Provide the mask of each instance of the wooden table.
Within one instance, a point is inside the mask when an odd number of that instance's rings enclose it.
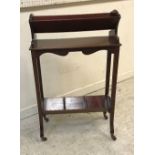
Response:
[[[105,120],[107,117],[107,111],[110,115],[110,127],[111,139],[116,140],[114,133],[114,120],[115,100],[116,92],[117,78],[119,55],[119,51],[120,45],[119,38],[117,34],[117,31],[120,18],[119,12],[115,10],[109,13],[92,14],[74,15],[50,16],[35,16],[31,14],[29,19],[30,29],[31,27],[32,40],[30,48],[31,52],[34,72],[37,100],[39,118],[40,128],[40,136],[43,141],[47,139],[44,135],[44,131],[43,120],[48,121],[47,114],[54,114],[73,113],[96,112],[103,112]],[[51,53],[63,56],[67,55],[70,52],[77,52],[81,51],[83,54],[88,55],[100,50],[107,50],[106,78],[105,95],[95,96],[64,97],[56,98],[46,98],[43,93],[42,78],[40,64],[40,56],[45,53]],[[108,36],[99,37],[99,36],[94,37],[59,39],[37,39],[35,34],[40,33],[48,33],[65,32],[88,31],[95,31],[97,30],[110,30]],[[109,90],[111,63],[111,58],[113,54],[113,61],[112,80],[111,93],[109,96]]]

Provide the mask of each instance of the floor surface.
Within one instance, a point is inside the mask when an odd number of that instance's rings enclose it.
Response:
[[[109,119],[104,121],[103,113],[95,113],[73,114],[67,114],[55,115],[49,116],[50,120],[48,123],[45,123],[45,134],[48,138],[47,142],[42,142],[39,137],[39,133],[38,114],[31,117],[21,120],[21,155],[133,155],[133,104],[134,100],[133,95],[133,79],[129,79],[118,84],[117,89],[117,93],[115,113],[115,134],[117,137],[117,141],[112,141],[110,137],[109,130]],[[100,89],[90,94],[93,95],[100,95],[104,93],[104,89]]]

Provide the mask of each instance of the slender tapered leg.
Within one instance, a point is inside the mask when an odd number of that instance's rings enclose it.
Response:
[[[36,89],[37,102],[38,108],[39,119],[40,129],[40,136],[43,142],[44,141],[48,139],[45,137],[44,138],[44,133],[43,118],[42,104],[41,99],[41,92],[39,79],[38,72],[39,74],[38,68],[39,56],[32,52],[31,51],[32,55],[32,59],[34,72],[35,83]]]
[[[40,61],[39,57],[38,56],[37,63],[38,71],[38,75],[40,87],[40,91],[42,104],[41,107],[42,105],[42,110],[44,109],[43,105],[44,107],[43,103],[44,97],[43,91],[42,78],[41,70]],[[48,122],[49,120],[46,116],[44,112],[43,110],[43,115],[45,121]]]
[[[107,53],[107,58],[106,71],[106,83],[105,92],[105,96],[108,96],[109,94],[109,89],[110,79],[110,75],[111,61],[111,53],[109,50]]]
[[[114,119],[115,103],[116,92],[117,78],[118,67],[119,53],[119,49],[116,50],[118,51],[114,51],[113,67],[112,80],[112,87],[111,100],[112,106],[111,104],[110,119],[110,130],[111,138],[114,140],[116,140],[116,136],[114,134]]]
[[[111,51],[109,51],[111,50],[107,51],[107,58],[106,62],[107,60],[106,65],[106,82],[105,93],[105,97],[109,95],[109,89],[110,75],[111,61]],[[104,118],[107,119],[108,118],[106,114],[106,111],[104,111],[103,114],[104,114]]]

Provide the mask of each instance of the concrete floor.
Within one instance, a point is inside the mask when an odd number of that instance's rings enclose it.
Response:
[[[133,99],[133,79],[129,79],[118,84],[117,93],[116,105],[115,116],[115,133],[117,137],[117,141],[112,141],[110,137],[109,130],[109,120],[103,120],[103,113],[67,114],[55,115],[49,116],[51,122],[45,123],[45,134],[48,138],[47,142],[42,142],[39,137],[39,133],[38,114],[31,117],[21,120],[21,155],[133,155]],[[94,95],[103,94],[104,90],[102,89],[90,94]]]

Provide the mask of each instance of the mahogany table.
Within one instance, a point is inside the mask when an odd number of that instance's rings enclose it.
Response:
[[[118,26],[120,18],[120,15],[117,10],[115,10],[109,13],[92,14],[72,15],[50,16],[38,16],[30,15],[29,22],[31,30],[32,38],[30,49],[31,50],[35,81],[37,101],[39,118],[40,128],[40,136],[43,141],[47,139],[44,135],[44,131],[43,120],[48,121],[47,114],[53,114],[74,113],[97,112],[103,112],[105,120],[107,117],[107,111],[110,115],[110,132],[112,140],[116,140],[114,133],[114,120],[115,100],[116,92],[117,78],[119,55],[119,49],[121,45],[117,33]],[[93,96],[66,97],[54,98],[49,98],[45,97],[43,91],[42,78],[40,64],[40,56],[45,53],[51,53],[63,56],[67,55],[70,52],[77,52],[82,51],[83,54],[88,55],[100,50],[107,50],[106,78],[105,91],[105,95]],[[109,36],[101,36],[80,38],[60,39],[37,39],[35,34],[40,33],[47,33],[66,32],[89,31],[96,31],[99,30],[109,30]],[[112,76],[111,94],[109,96],[109,86],[111,76]],[[112,74],[110,76],[111,66],[111,58],[113,54],[113,65]]]

